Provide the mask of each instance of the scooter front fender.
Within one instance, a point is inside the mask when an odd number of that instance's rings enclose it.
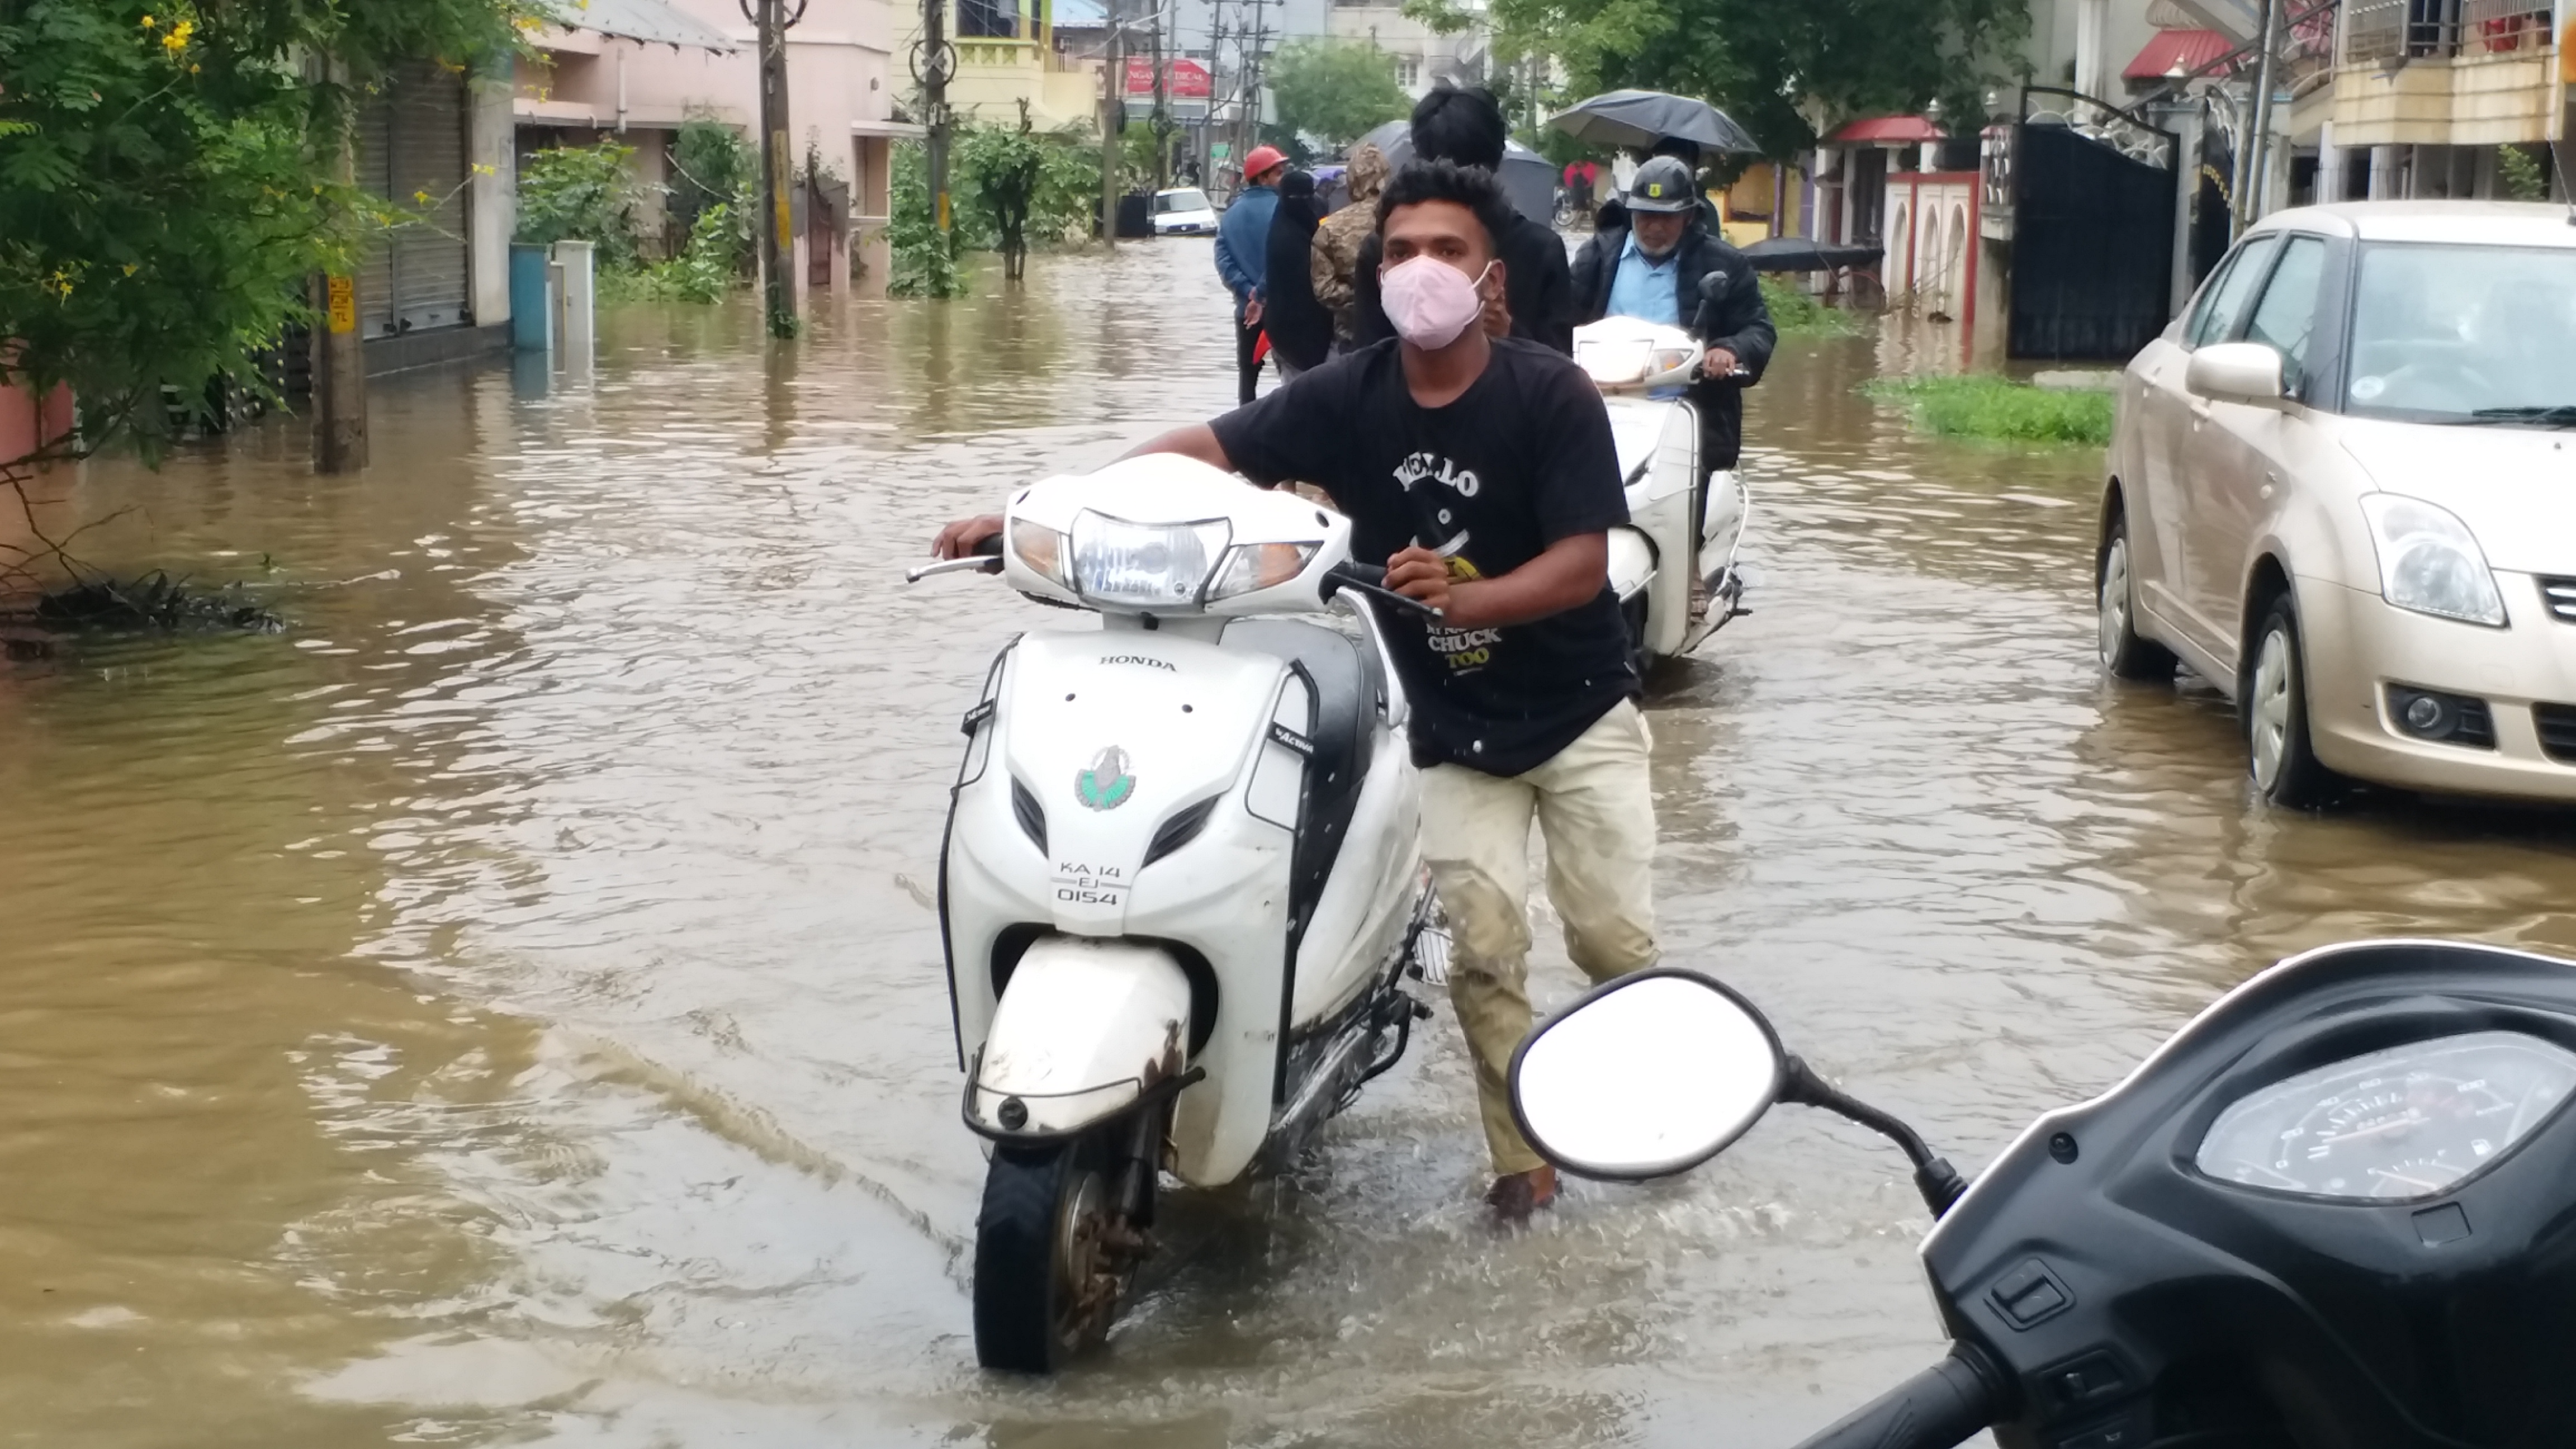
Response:
[[[1182,967],[1164,949],[1125,941],[1050,935],[1030,946],[1010,975],[967,1093],[964,1112],[971,1127],[998,1140],[1055,1137],[1084,1129],[1124,1112],[1157,1084],[1182,1072],[1191,1016],[1191,988]]]

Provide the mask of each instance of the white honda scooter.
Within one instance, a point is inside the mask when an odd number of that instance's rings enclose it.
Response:
[[[1735,568],[1749,512],[1749,493],[1734,470],[1706,472],[1700,467],[1698,413],[1687,397],[1654,398],[1654,391],[1684,387],[1699,379],[1705,354],[1704,345],[1686,329],[1614,315],[1575,329],[1573,356],[1604,394],[1626,491],[1631,523],[1609,535],[1609,576],[1629,626],[1641,674],[1661,660],[1687,655],[1743,610],[1743,579]],[[1706,499],[1703,520],[1695,538],[1692,520],[1703,489]],[[1694,609],[1693,580],[1705,585],[1701,606]]]
[[[1423,942],[1432,901],[1418,843],[1419,781],[1404,734],[1408,703],[1383,639],[1380,609],[1429,611],[1384,589],[1382,570],[1351,562],[1348,519],[1185,458],[1154,455],[1036,484],[1011,499],[995,557],[936,563],[911,576],[980,567],[1037,601],[1097,612],[1101,629],[1028,632],[1002,650],[970,712],[941,865],[940,904],[968,1127],[992,1143],[975,1249],[973,1296],[976,1351],[985,1367],[1045,1373],[1105,1336],[1135,1266],[1149,1252],[1158,1170],[1204,1187],[1291,1161],[1314,1130],[1401,1056],[1422,1007],[1401,985]],[[1262,615],[1321,613],[1345,605],[1352,629]]]

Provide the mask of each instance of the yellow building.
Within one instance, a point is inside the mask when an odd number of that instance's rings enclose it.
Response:
[[[2346,0],[2334,36],[2332,82],[2302,98],[2290,131],[2317,144],[2320,199],[2491,197],[2503,194],[2498,172],[2497,147],[2563,140],[2567,129],[2569,47],[2555,28],[2554,0]]]
[[[1043,131],[1071,126],[1097,133],[1102,68],[1099,13],[1081,0],[947,0],[946,27],[957,52],[957,66],[946,95],[957,117],[990,123],[1017,122],[1019,102],[1026,100],[1034,128]],[[899,54],[909,55],[922,36],[918,8],[913,8],[908,30],[899,38]],[[1065,9],[1061,29],[1055,11]]]

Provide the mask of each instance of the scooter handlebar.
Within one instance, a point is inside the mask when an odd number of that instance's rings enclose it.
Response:
[[[1967,1352],[1955,1346],[1947,1358],[1902,1382],[1867,1405],[1800,1444],[1797,1449],[1952,1449],[1993,1424],[2001,1415],[2000,1396],[1989,1375]]]
[[[1384,567],[1346,560],[1328,571],[1325,598],[1341,588],[1353,589],[1373,599],[1435,621],[1442,617],[1440,611],[1384,586],[1385,572]]]

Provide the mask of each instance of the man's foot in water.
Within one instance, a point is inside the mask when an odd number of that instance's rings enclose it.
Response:
[[[1554,1167],[1544,1165],[1524,1172],[1498,1176],[1484,1198],[1498,1226],[1524,1226],[1536,1210],[1550,1206],[1558,1190]]]

